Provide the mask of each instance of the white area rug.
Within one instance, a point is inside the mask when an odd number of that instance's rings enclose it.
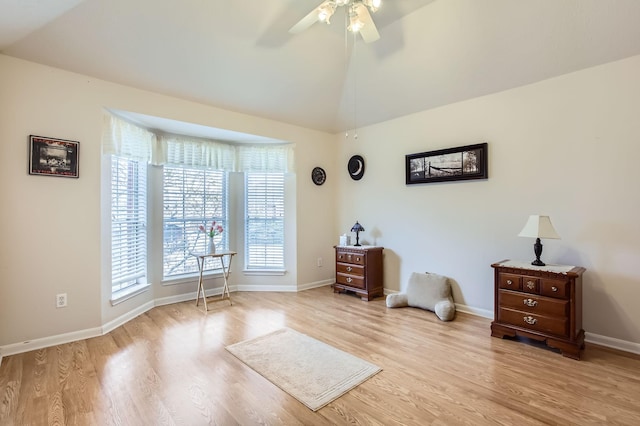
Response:
[[[382,370],[381,368],[359,358],[289,328],[284,328],[269,334],[225,347],[229,352],[277,386],[297,399],[312,410],[316,411],[347,392]]]

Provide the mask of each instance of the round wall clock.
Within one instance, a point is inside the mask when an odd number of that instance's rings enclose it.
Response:
[[[363,177],[365,169],[365,165],[363,157],[359,155],[355,155],[350,158],[348,165],[348,170],[350,177],[354,180],[359,180]]]
[[[317,185],[322,185],[326,180],[326,172],[320,167],[316,167],[312,170],[311,177],[313,182]]]

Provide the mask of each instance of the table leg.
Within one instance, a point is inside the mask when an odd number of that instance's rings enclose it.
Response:
[[[224,299],[225,295],[225,291],[228,299],[229,299],[230,305],[232,305],[228,284],[228,277],[230,269],[231,262],[233,256],[229,256],[229,261],[227,266],[225,270],[224,260],[224,256],[220,258],[222,266],[223,272],[223,276],[224,282],[222,294],[222,299]]]
[[[197,257],[197,259],[199,270],[199,279],[197,295],[196,302],[197,307],[199,303],[200,293],[202,293],[203,303],[204,301],[205,312],[208,311],[206,296],[203,285],[203,274],[205,258]]]

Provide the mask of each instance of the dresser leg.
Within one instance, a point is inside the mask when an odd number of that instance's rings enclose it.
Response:
[[[547,339],[546,343],[549,346],[557,349],[561,351],[562,355],[566,357],[578,360],[580,359],[581,353],[585,346],[584,343],[584,330],[580,330],[577,337],[575,342],[568,342],[551,339]]]
[[[506,328],[492,322],[491,327],[491,336],[493,337],[502,338],[506,336],[509,337],[515,337],[516,333],[512,330],[508,328]]]

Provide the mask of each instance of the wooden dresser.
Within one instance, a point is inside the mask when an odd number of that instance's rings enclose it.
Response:
[[[336,256],[336,281],[333,286],[334,292],[341,292],[350,291],[359,295],[362,299],[368,301],[377,296],[383,296],[383,247],[371,246],[335,246]]]
[[[584,344],[584,331],[582,327],[582,275],[585,269],[581,267],[558,265],[534,266],[524,262],[506,260],[491,265],[495,272],[495,309],[494,320],[491,325],[492,336],[501,338],[505,336],[522,336],[546,342],[548,346],[559,349],[564,356],[579,360]]]

